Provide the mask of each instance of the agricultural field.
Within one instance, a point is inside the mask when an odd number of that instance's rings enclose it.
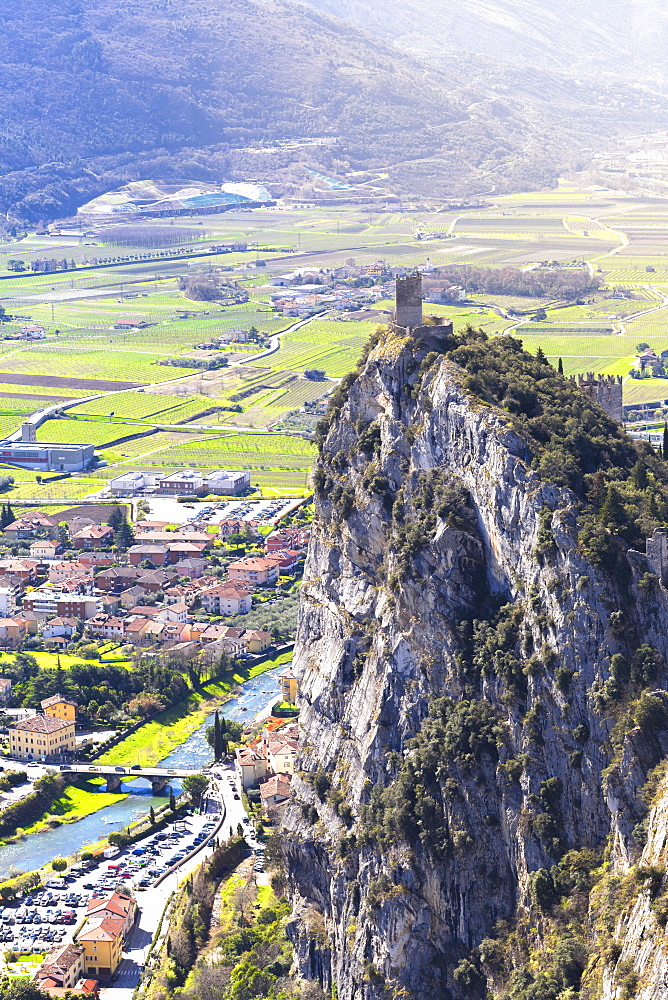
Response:
[[[108,479],[132,468],[173,470],[176,466],[249,468],[264,493],[305,490],[315,450],[309,442],[293,435],[263,432],[329,392],[354,365],[376,324],[387,322],[391,299],[376,301],[373,315],[353,320],[329,310],[295,329],[296,320],[271,312],[272,280],[300,266],[325,269],[351,263],[422,267],[446,264],[521,268],[586,262],[604,285],[578,306],[517,295],[475,295],[456,306],[425,305],[425,313],[451,317],[457,330],[471,324],[491,335],[511,332],[533,352],[540,346],[555,364],[561,356],[566,375],[590,371],[623,375],[626,403],[661,398],[666,387],[660,380],[629,380],[638,342],[647,342],[658,351],[668,346],[668,209],[659,202],[646,203],[601,187],[577,188],[562,181],[555,190],[496,197],[480,208],[455,212],[413,208],[406,211],[332,205],[310,209],[275,207],[188,219],[192,247],[237,240],[254,245],[250,252],[218,253],[202,258],[141,259],[147,251],[120,237],[112,244],[90,238],[30,236],[0,246],[0,303],[13,317],[0,332],[20,332],[23,323],[42,324],[48,339],[39,342],[5,341],[0,342],[0,437],[17,429],[26,414],[62,401],[84,400],[68,411],[77,419],[50,420],[38,430],[38,440],[92,441],[105,464],[89,474],[39,486],[33,474],[16,470],[11,499],[73,500],[102,488]],[[237,344],[225,349],[227,367],[206,371],[186,362],[226,330],[253,326],[266,335],[280,333],[278,348],[261,357],[256,344]],[[184,298],[179,281],[209,271],[249,292],[249,302],[232,306]],[[11,275],[4,267],[9,257],[30,261],[44,255],[75,260],[77,271]],[[132,257],[108,268],[84,269],[91,257],[116,259]],[[143,329],[114,331],[114,323],[132,317],[147,323]],[[303,377],[308,368],[322,369],[327,379],[319,383]],[[156,427],[150,435],[116,445],[109,442]],[[540,307],[548,314],[542,322],[531,318]],[[172,359],[187,363],[183,367],[159,363]],[[170,219],[159,222],[169,239]]]

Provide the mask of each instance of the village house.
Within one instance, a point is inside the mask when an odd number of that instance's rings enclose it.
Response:
[[[39,512],[35,512],[28,515],[24,515],[5,527],[4,532],[6,539],[13,542],[17,540],[40,537],[46,537],[54,540],[57,536],[57,521]]]
[[[87,920],[92,920],[112,918],[113,919],[120,918],[122,922],[122,933],[126,938],[134,924],[137,911],[137,906],[135,900],[129,896],[118,892],[113,892],[108,895],[89,900],[87,907]]]
[[[185,602],[174,602],[161,609],[159,613],[161,620],[168,622],[186,624],[188,617],[188,608]]]
[[[214,615],[245,614],[251,611],[252,605],[252,591],[233,583],[227,582],[202,591],[201,596],[202,605],[207,614]]]
[[[181,560],[178,564],[178,571],[175,578],[182,577],[187,577],[192,581],[202,576],[208,564],[206,559],[199,557],[191,557]]]
[[[22,641],[25,635],[26,631],[25,625],[15,618],[0,618],[0,645],[5,648],[16,648]]]
[[[30,546],[30,557],[40,562],[55,559],[60,546],[48,539],[40,539],[33,542]]]
[[[72,943],[65,943],[54,948],[48,953],[36,976],[36,984],[42,989],[47,989],[44,982],[50,979],[54,988],[73,989],[84,974],[84,948]]]
[[[11,679],[0,677],[0,704],[6,705],[12,700],[12,694],[13,684]]]
[[[0,559],[0,572],[4,576],[13,577],[25,584],[31,584],[35,580],[39,565],[36,560],[14,558]]]
[[[23,588],[17,584],[10,584],[0,587],[0,615],[4,617],[12,617],[16,611],[17,605],[17,600]]]
[[[240,580],[256,586],[272,585],[277,582],[279,574],[278,566],[274,563],[268,561],[264,558],[250,557],[230,564],[228,568],[229,580]]]
[[[267,758],[265,748],[261,745],[246,747],[237,750],[235,766],[243,791],[255,787],[267,776]]]
[[[273,774],[283,773],[293,775],[295,768],[295,763],[298,750],[298,740],[278,733],[268,736],[264,739],[268,768]]]
[[[76,722],[76,710],[78,706],[78,702],[58,694],[40,702],[41,707],[44,712],[45,716],[73,722]]]
[[[125,624],[123,618],[105,614],[99,614],[87,622],[85,628],[86,633],[92,635],[111,640],[123,640],[125,633]]]
[[[131,546],[128,550],[128,558],[131,566],[137,567],[144,562],[149,562],[156,567],[163,566],[168,560],[168,549],[164,546],[149,544],[139,544]]]
[[[285,703],[296,704],[297,692],[298,688],[296,679],[291,663],[279,676],[280,681],[281,701]]]
[[[74,618],[61,617],[57,617],[44,624],[41,629],[42,636],[46,641],[56,638],[70,639],[73,634],[77,632],[78,628],[77,622]]]
[[[144,588],[138,585],[135,585],[123,591],[120,595],[120,601],[121,607],[127,611],[138,603],[146,596],[147,592]]]
[[[265,810],[270,807],[280,805],[289,800],[291,784],[291,774],[274,774],[260,783],[260,797],[262,806]]]
[[[97,574],[95,581],[97,588],[103,591],[109,592],[120,593],[133,586],[141,572],[135,566],[111,566]]]
[[[51,564],[48,571],[48,582],[57,586],[64,584],[66,581],[75,580],[86,585],[93,582],[93,576],[92,569],[79,561],[64,561],[60,560]]]
[[[164,588],[176,583],[181,573],[181,567],[177,570],[168,567],[163,569],[143,569],[136,579],[136,586],[140,587],[147,593],[155,594],[161,592]]]
[[[112,543],[114,538],[114,531],[110,526],[94,524],[83,528],[71,536],[71,541],[76,547],[91,550],[99,547],[103,547]]]

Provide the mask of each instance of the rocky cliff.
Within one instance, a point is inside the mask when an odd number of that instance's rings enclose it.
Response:
[[[300,972],[347,1000],[508,996],[522,1000],[625,995],[637,949],[624,944],[620,920],[657,931],[653,910],[623,918],[631,897],[609,889],[609,879],[633,879],[647,828],[649,850],[659,833],[638,792],[665,752],[668,596],[641,553],[624,539],[661,521],[666,468],[647,452],[638,455],[609,420],[548,366],[528,358],[514,341],[441,338],[436,327],[430,342],[387,332],[336,394],[325,426],[315,479],[317,516],[305,574],[295,659],[300,691],[302,747],[294,800],[286,813],[284,841],[293,911],[291,930]],[[629,503],[652,492],[647,513],[630,529]],[[655,998],[665,958],[651,964],[647,997]],[[553,416],[530,389],[534,385],[552,398]],[[562,406],[564,431],[548,434]],[[609,950],[611,934],[628,953]],[[599,451],[581,441],[583,426]],[[559,463],[570,472],[545,474]]]

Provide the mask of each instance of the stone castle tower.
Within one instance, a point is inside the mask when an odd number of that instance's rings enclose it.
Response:
[[[585,375],[578,375],[576,380],[575,376],[570,377],[572,382],[576,384],[587,397],[601,407],[606,414],[618,422],[622,421],[622,376],[602,375],[597,376],[589,372]]]
[[[409,331],[412,337],[421,341],[430,349],[441,350],[453,345],[447,340],[453,335],[453,322],[440,317],[427,324],[423,323],[422,277],[418,271],[414,274],[396,278],[395,293],[395,311],[394,326]]]
[[[652,537],[646,539],[646,556],[651,569],[663,584],[668,580],[668,531],[664,528],[658,528],[654,530]]]
[[[418,273],[409,276],[396,278],[395,295],[395,322],[397,326],[407,328],[418,327],[422,326],[423,319],[422,306],[422,276]]]

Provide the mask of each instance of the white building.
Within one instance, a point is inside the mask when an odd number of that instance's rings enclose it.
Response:
[[[235,495],[242,492],[250,486],[250,481],[251,475],[249,471],[231,470],[226,470],[222,469],[213,471],[206,476],[206,485],[210,493],[225,495]]]
[[[146,488],[155,486],[156,478],[157,477],[140,472],[128,472],[121,476],[112,479],[109,484],[110,493],[117,495],[130,495],[140,491]]]

